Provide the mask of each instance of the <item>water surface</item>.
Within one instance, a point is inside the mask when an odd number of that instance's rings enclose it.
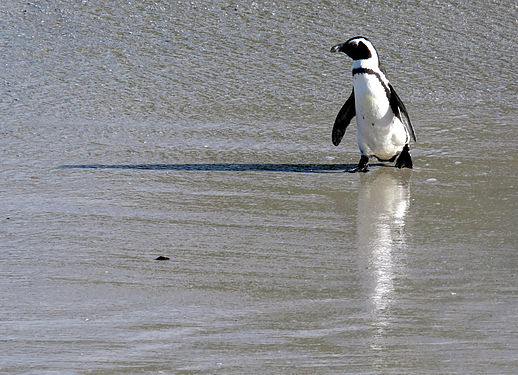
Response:
[[[0,318],[2,322],[0,369],[7,374],[75,373],[80,374],[168,373],[173,374],[438,374],[514,374],[518,369],[517,157],[517,5],[512,2],[403,3],[335,2],[246,2],[75,1],[19,2],[7,0],[0,5],[0,145],[2,164],[0,171]],[[415,169],[400,170],[374,162],[368,174],[345,174],[359,159],[353,124],[338,149],[331,144],[331,130],[336,114],[349,95],[351,60],[329,53],[330,46],[356,35],[366,35],[376,44],[389,78],[408,108],[419,140],[412,148]],[[154,261],[158,255],[169,256],[169,261]]]

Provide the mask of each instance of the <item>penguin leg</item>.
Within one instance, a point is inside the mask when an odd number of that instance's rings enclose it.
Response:
[[[412,169],[413,168],[413,164],[409,150],[409,148],[408,144],[406,145],[405,145],[402,151],[399,155],[396,161],[395,166],[398,168],[408,168]]]
[[[365,155],[361,155],[360,161],[359,162],[356,168],[349,170],[350,173],[363,172],[367,172],[368,170],[368,164],[369,158]]]

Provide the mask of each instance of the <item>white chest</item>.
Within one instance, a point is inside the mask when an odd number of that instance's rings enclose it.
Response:
[[[390,114],[390,106],[385,87],[377,76],[373,74],[356,74],[353,79],[355,94],[355,106],[358,122],[364,119],[371,121],[378,121]]]

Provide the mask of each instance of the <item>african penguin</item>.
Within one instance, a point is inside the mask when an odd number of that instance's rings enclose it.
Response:
[[[369,158],[374,156],[381,161],[393,161],[397,158],[395,166],[399,168],[412,168],[413,165],[409,150],[410,137],[416,142],[416,137],[405,106],[386,77],[385,73],[380,64],[378,54],[372,43],[366,38],[358,36],[331,48],[331,52],[343,52],[354,60],[352,73],[353,77],[353,91],[339,112],[335,121],[332,133],[332,141],[334,145],[338,146],[352,118],[356,115],[357,127],[357,140],[361,155],[358,166],[350,172],[367,172]]]

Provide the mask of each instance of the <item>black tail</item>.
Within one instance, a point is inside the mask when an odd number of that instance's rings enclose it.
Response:
[[[408,168],[412,169],[413,168],[413,164],[409,150],[409,148],[408,144],[406,145],[405,145],[402,151],[397,158],[395,166],[398,168]]]

